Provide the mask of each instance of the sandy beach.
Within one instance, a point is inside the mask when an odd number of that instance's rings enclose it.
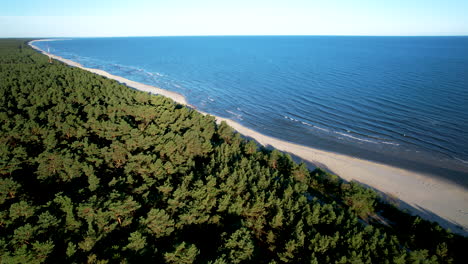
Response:
[[[391,197],[397,197],[400,201],[400,207],[431,221],[436,221],[446,228],[450,228],[453,232],[468,236],[468,190],[450,182],[442,180],[433,176],[373,162],[344,155],[312,148],[281,140],[261,134],[229,119],[215,116],[218,122],[225,121],[238,132],[245,136],[253,139],[265,146],[269,146],[298,157],[307,163],[331,171],[347,181],[354,180],[369,186]],[[49,41],[45,39],[32,41],[29,43],[31,47],[52,58],[74,67],[80,68],[117,81],[135,89],[165,96],[172,99],[180,104],[189,105],[183,95],[123,78],[98,69],[87,68],[76,62],[46,52],[33,45],[37,41]]]

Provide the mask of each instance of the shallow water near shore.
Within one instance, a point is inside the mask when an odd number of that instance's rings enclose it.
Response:
[[[34,43],[41,49],[80,63],[86,67],[102,69],[116,75],[183,94],[191,105],[202,111],[232,119],[261,133],[296,143],[435,174],[468,187],[468,37],[288,37],[162,37],[140,38],[92,38]]]

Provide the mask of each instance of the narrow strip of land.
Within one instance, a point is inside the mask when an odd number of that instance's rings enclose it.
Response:
[[[296,144],[264,135],[246,127],[232,120],[215,116],[218,122],[225,121],[238,132],[245,136],[253,139],[265,146],[270,146],[298,157],[308,163],[328,170],[349,181],[354,180],[369,186],[398,200],[401,207],[428,220],[437,222],[446,228],[450,228],[453,232],[468,236],[468,190],[452,183],[424,174],[365,160],[359,159],[344,155],[312,148]],[[180,104],[188,105],[186,99],[180,94],[137,82],[97,69],[87,68],[76,62],[46,52],[33,45],[35,41],[31,41],[30,46],[46,55],[63,62],[71,66],[83,69],[117,81],[135,89],[168,97]]]

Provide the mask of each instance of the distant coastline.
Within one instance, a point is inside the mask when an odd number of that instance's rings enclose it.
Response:
[[[215,116],[218,123],[224,121],[244,136],[251,138],[263,145],[272,147],[295,156],[309,164],[326,169],[349,181],[354,180],[369,186],[392,197],[396,197],[401,200],[400,207],[406,209],[429,220],[438,222],[443,226],[463,235],[468,235],[468,191],[461,186],[424,174],[410,171],[399,168],[331,152],[316,149],[292,143],[261,134],[230,119]],[[165,96],[182,105],[190,106],[184,97],[180,94],[137,82],[97,69],[87,68],[76,62],[48,53],[33,44],[37,41],[51,41],[45,39],[28,42],[31,47],[44,54],[71,66],[83,69],[117,81],[135,89]],[[198,111],[206,115],[206,112]]]

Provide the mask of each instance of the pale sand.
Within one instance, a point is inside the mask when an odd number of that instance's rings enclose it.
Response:
[[[264,135],[243,126],[233,120],[215,116],[217,122],[225,121],[238,132],[245,136],[253,139],[265,146],[270,146],[298,157],[304,161],[329,170],[348,181],[354,180],[372,187],[381,192],[397,198],[402,201],[401,207],[428,220],[437,222],[446,228],[450,228],[453,232],[468,236],[468,191],[464,188],[447,181],[427,175],[390,166],[331,152],[316,149],[292,143]],[[102,70],[87,68],[75,62],[46,52],[33,45],[33,40],[29,44],[35,49],[55,59],[63,62],[71,66],[77,67],[115,80],[128,86],[143,91],[158,94],[168,97],[180,104],[188,105],[184,97],[177,93],[129,80],[120,76],[116,76]],[[200,111],[204,115],[208,114]]]

